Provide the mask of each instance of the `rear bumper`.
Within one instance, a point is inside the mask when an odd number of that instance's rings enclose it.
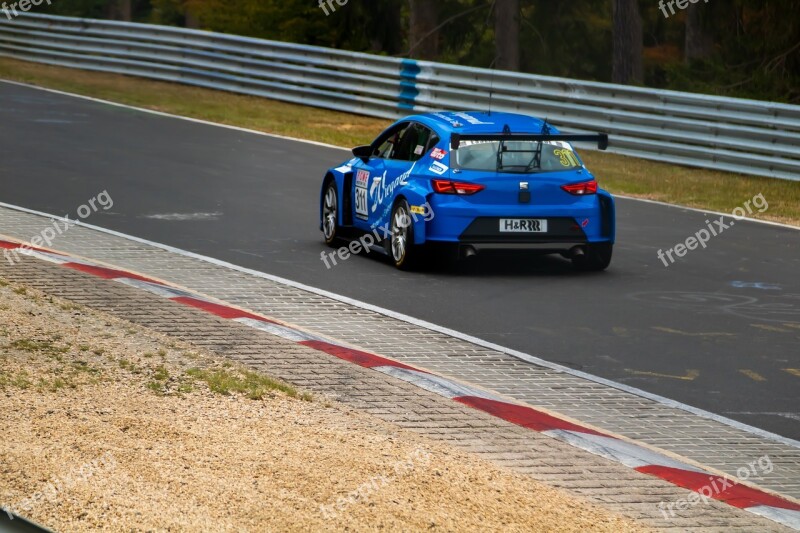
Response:
[[[545,255],[552,254],[558,254],[569,258],[579,253],[586,253],[587,248],[591,243],[575,241],[576,242],[564,242],[528,243],[511,243],[507,242],[483,243],[475,243],[461,242],[448,245],[457,253],[458,257],[467,257],[484,252],[499,251],[515,251]]]
[[[501,217],[476,217],[454,238],[428,234],[427,240],[431,242],[448,243],[464,248],[471,248],[476,251],[492,249],[523,250],[537,250],[554,253],[568,251],[576,247],[583,246],[595,242],[607,242],[611,240],[609,237],[600,235],[588,235],[583,226],[573,217],[536,217],[537,220],[547,220],[546,232],[510,232],[501,230]]]
[[[462,258],[468,257],[485,252],[516,252],[540,255],[558,254],[568,258],[581,254],[585,254],[592,245],[597,244],[603,241],[592,242],[584,241],[522,242],[486,242],[474,243],[461,241],[457,242],[437,241],[429,240],[426,245],[430,249],[445,253]]]
[[[539,243],[510,243],[506,242],[500,243],[473,243],[461,242],[456,245],[460,248],[472,248],[476,251],[493,250],[526,250],[539,251],[545,253],[562,253],[571,250],[576,247],[586,246],[587,242],[561,242]]]
[[[518,244],[541,245],[561,243],[585,243],[589,241],[587,235],[575,218],[569,217],[536,217],[536,220],[546,220],[547,225],[546,232],[524,232],[518,233],[502,231],[501,217],[477,217],[464,229],[458,237],[458,243],[481,244]]]
[[[615,235],[615,217],[613,199],[604,191],[595,195],[580,198],[567,205],[532,205],[526,204],[498,206],[475,205],[459,197],[442,197],[445,195],[430,195],[429,202],[435,216],[425,227],[425,241],[473,244],[553,244],[558,249],[574,243],[613,242]],[[500,231],[500,219],[546,219],[548,224],[547,233],[512,233]]]

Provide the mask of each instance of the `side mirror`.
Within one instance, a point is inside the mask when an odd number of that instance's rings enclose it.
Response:
[[[366,145],[362,146],[358,146],[352,149],[352,154],[360,159],[364,162],[368,162],[373,154],[373,150],[371,145]]]

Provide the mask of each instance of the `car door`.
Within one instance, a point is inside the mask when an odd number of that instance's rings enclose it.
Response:
[[[369,202],[369,221],[372,228],[388,224],[394,202],[396,198],[414,175],[416,164],[425,157],[431,148],[438,140],[433,131],[421,124],[412,121],[400,134],[397,142],[383,161],[383,173],[372,177],[368,196]]]
[[[377,224],[383,224],[389,217],[396,194],[406,183],[417,157],[424,152],[425,145],[420,145],[421,130],[419,124],[411,123],[402,132],[389,155],[383,162],[384,166],[383,173],[377,176],[373,176],[370,186],[369,195],[370,223],[373,227]]]
[[[424,156],[432,138],[432,132],[427,128],[415,122],[401,122],[388,130],[373,142],[373,155],[368,162],[358,161],[354,167],[354,182],[352,203],[354,211],[354,223],[359,229],[370,230],[388,221],[395,196],[406,182],[416,162]]]
[[[353,166],[353,182],[351,203],[353,211],[353,222],[356,227],[366,231],[370,230],[370,191],[372,187],[373,178],[381,178],[387,171],[385,162],[390,158],[403,133],[410,123],[399,123],[385,131],[371,144],[373,154],[367,162],[359,160]]]

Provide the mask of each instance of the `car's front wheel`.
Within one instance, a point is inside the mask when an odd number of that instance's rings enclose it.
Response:
[[[613,243],[591,243],[586,246],[584,254],[573,256],[572,261],[575,268],[581,271],[603,271],[609,266],[612,258],[613,248]]]
[[[388,250],[396,267],[402,270],[408,270],[419,266],[421,259],[421,250],[419,246],[414,245],[414,234],[413,221],[410,210],[409,205],[405,199],[400,199],[393,208],[391,219],[391,233],[390,240],[388,244]]]
[[[325,243],[330,246],[333,246],[337,240],[339,231],[338,224],[338,195],[335,180],[330,180],[326,186],[323,198],[322,213],[322,227]]]

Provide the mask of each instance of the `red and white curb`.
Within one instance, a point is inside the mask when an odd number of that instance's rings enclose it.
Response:
[[[454,381],[375,354],[355,349],[323,336],[318,336],[272,319],[266,318],[127,271],[111,268],[63,254],[0,239],[0,247],[102,278],[111,280],[131,286],[286,339],[350,362],[391,376],[509,422],[550,436],[556,439],[697,493],[701,496],[694,500],[714,499],[772,520],[800,531],[800,504],[742,483],[731,478],[717,475],[648,448],[557,417],[525,405],[514,404],[500,396],[472,386]],[[658,507],[668,517],[667,508]]]

